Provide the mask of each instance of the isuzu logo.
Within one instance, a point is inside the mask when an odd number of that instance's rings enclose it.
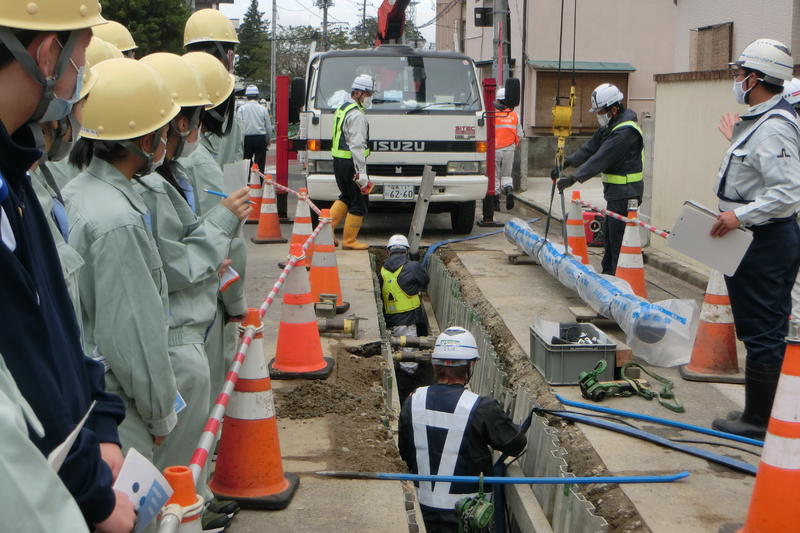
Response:
[[[409,152],[418,152],[425,151],[425,141],[375,141],[373,144],[373,151]]]

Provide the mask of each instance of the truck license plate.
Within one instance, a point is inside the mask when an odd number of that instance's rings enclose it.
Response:
[[[398,184],[385,184],[383,187],[383,200],[410,201],[414,200],[414,185]]]

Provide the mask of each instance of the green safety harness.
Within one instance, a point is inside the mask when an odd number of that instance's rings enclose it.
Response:
[[[621,368],[621,380],[603,382],[597,379],[607,368],[606,360],[599,360],[594,369],[589,372],[581,372],[579,376],[579,383],[583,397],[590,400],[599,402],[606,397],[628,397],[637,395],[649,400],[656,398],[661,405],[674,412],[681,413],[686,410],[673,391],[674,384],[669,379],[649,371],[638,363],[625,363]],[[646,380],[629,377],[626,372],[631,368],[637,368],[661,384],[661,391],[653,391]]]

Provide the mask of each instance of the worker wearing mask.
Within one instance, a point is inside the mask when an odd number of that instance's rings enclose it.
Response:
[[[210,402],[214,400],[221,389],[228,369],[237,348],[238,324],[247,313],[243,278],[229,284],[217,297],[216,317],[208,332],[205,344],[206,354],[209,360],[211,391]],[[219,119],[219,114],[211,112],[224,108],[232,96],[235,80],[215,58],[203,52],[192,52],[181,57],[197,71],[205,85],[213,108],[200,112],[202,131],[219,132],[223,127],[224,121]],[[197,216],[204,217],[221,203],[218,197],[205,193],[204,189],[221,191],[224,187],[223,172],[203,142],[202,132],[200,145],[189,155],[179,160],[193,189],[194,204]],[[244,276],[246,261],[246,246],[239,229],[231,244],[224,274],[234,276],[230,279]]]
[[[77,322],[45,214],[38,203],[26,172],[42,155],[27,124],[49,123],[67,118],[80,96],[85,53],[91,34],[90,26],[103,23],[99,2],[82,0],[39,0],[34,13],[19,2],[0,2],[0,84],[4,97],[0,103],[0,227],[0,293],[0,352],[21,393],[42,425],[43,433],[29,427],[29,437],[40,453],[46,456],[64,441],[96,402],[57,474],[77,502],[87,525],[104,533],[130,531],[135,517],[132,504],[124,494],[115,492],[111,485],[123,462],[117,428],[125,413],[119,398],[105,391],[103,366],[84,355]],[[19,507],[5,508],[8,517],[21,516]],[[52,530],[70,529],[68,522]]]
[[[423,475],[464,476],[493,475],[492,449],[514,456],[519,455],[525,448],[527,440],[496,400],[479,396],[465,389],[479,356],[476,341],[471,333],[460,327],[450,327],[438,336],[431,356],[436,380],[434,385],[417,389],[403,404],[399,421],[399,449],[401,456],[413,473]],[[455,533],[459,531],[455,505],[460,499],[475,496],[478,491],[478,483],[418,482],[417,495],[427,531],[433,533]]]
[[[426,319],[421,305],[420,292],[426,288],[429,282],[428,272],[417,262],[409,260],[408,253],[410,247],[407,237],[398,234],[391,237],[386,245],[389,253],[380,272],[384,316],[387,327],[393,336],[417,336],[417,323],[424,323]],[[395,364],[399,396],[402,401],[412,392],[416,385],[420,371],[418,362],[401,362]],[[403,348],[403,353],[413,353],[414,348]]]
[[[124,450],[135,448],[152,461],[156,445],[161,445],[178,420],[174,409],[178,392],[168,352],[167,330],[168,320],[167,285],[157,245],[152,236],[152,216],[131,182],[148,174],[164,162],[167,126],[180,110],[160,76],[150,67],[132,59],[113,59],[96,66],[98,80],[84,106],[82,136],[74,149],[82,173],[70,182],[62,192],[67,203],[70,226],[70,243],[86,261],[79,278],[87,351],[105,365],[107,388],[123,397],[126,407],[126,418],[119,430]]]
[[[343,249],[364,250],[368,248],[368,244],[356,240],[368,208],[369,194],[371,183],[368,176],[366,160],[369,155],[369,123],[364,111],[371,107],[374,84],[371,76],[363,74],[357,76],[352,83],[350,95],[351,101],[341,105],[334,114],[331,154],[333,158],[334,172],[340,195],[331,207],[332,227],[334,232],[341,221],[345,220],[343,234]]]
[[[800,229],[795,218],[800,200],[800,128],[794,108],[781,95],[784,83],[792,78],[792,57],[787,47],[780,42],[768,39],[758,39],[747,46],[732,66],[735,70],[733,90],[736,101],[750,106],[733,128],[731,145],[722,160],[715,188],[719,202],[720,213],[710,235],[720,237],[741,226],[750,228],[753,240],[733,276],[725,277],[737,334],[747,349],[745,372],[745,412],[734,412],[713,422],[713,427],[722,431],[759,439],[764,437],[784,356],[791,302],[791,292],[800,264]]]
[[[255,85],[249,85],[244,92],[248,101],[237,110],[238,118],[242,122],[244,130],[244,158],[256,163],[263,174],[265,168],[267,149],[268,151],[273,133],[272,123],[267,108],[258,102],[259,91]]]
[[[600,127],[587,142],[565,160],[564,168],[576,167],[570,176],[562,177],[557,167],[552,170],[551,177],[556,180],[560,192],[578,182],[584,182],[598,174],[603,172],[603,188],[608,210],[627,217],[629,199],[635,199],[641,204],[643,191],[644,139],[635,112],[624,107],[622,92],[613,84],[605,83],[595,88],[591,96],[591,112],[595,113]],[[604,255],[602,261],[602,274],[615,274],[626,223],[607,216],[604,222]]]
[[[506,210],[512,209],[514,205],[512,173],[516,148],[519,144],[523,134],[519,119],[513,108],[509,107],[505,101],[505,88],[500,88],[497,92],[495,103],[495,137],[496,153],[495,192],[494,201],[496,210],[500,208],[499,200],[501,192],[506,195]]]
[[[123,54],[123,56],[131,59],[135,59],[135,52],[138,47],[129,30],[123,25],[114,21],[108,21],[107,23],[93,28],[93,34],[106,42],[110,43]]]

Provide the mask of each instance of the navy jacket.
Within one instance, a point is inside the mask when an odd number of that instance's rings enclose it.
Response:
[[[390,254],[385,261],[383,267],[391,272],[395,271],[402,266],[404,267],[398,277],[397,281],[400,288],[407,294],[411,296],[418,294],[427,287],[429,280],[429,275],[419,262],[414,261],[410,261],[407,254]],[[411,311],[400,313],[385,315],[386,325],[390,328],[403,325],[413,325],[425,321],[425,316],[422,307]],[[379,276],[380,283],[383,284],[382,277]]]
[[[46,434],[43,439],[30,432],[32,441],[46,455],[67,437],[84,415],[93,401],[97,401],[92,415],[80,433],[58,474],[77,502],[89,525],[105,520],[113,510],[115,502],[111,471],[100,456],[99,442],[119,443],[117,427],[124,417],[124,405],[117,396],[104,393],[104,366],[83,354],[77,320],[63,277],[57,252],[45,217],[33,191],[27,171],[40,155],[27,129],[23,128],[12,138],[0,122],[0,173],[8,186],[10,195],[0,204],[7,216],[16,240],[16,250],[12,252],[5,244],[0,244],[0,351],[19,388],[44,426]]]

